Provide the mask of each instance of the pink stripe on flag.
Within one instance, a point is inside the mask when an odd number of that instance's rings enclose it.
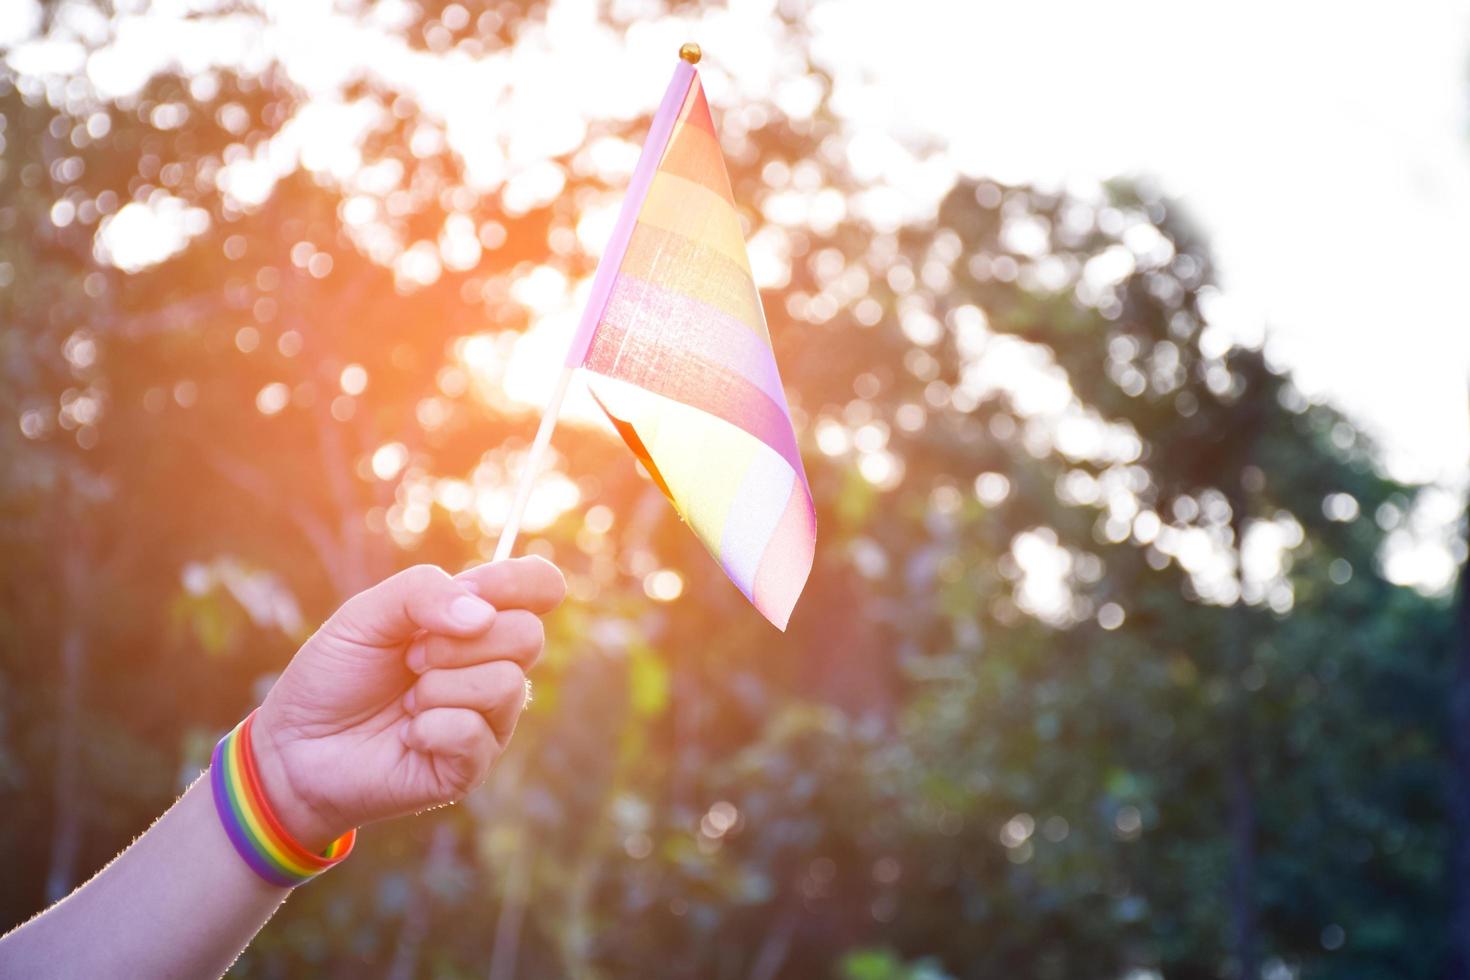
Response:
[[[793,486],[787,504],[758,568],[751,601],[775,625],[784,631],[793,609],[812,567],[815,544],[815,516],[809,492],[804,483]]]
[[[699,358],[733,370],[785,408],[786,400],[772,350],[762,338],[743,322],[705,303],[625,274],[618,277],[605,308],[601,329],[618,333],[619,359],[633,346],[641,357],[658,356],[651,348],[669,349],[674,356]]]
[[[706,412],[748,432],[784,457],[799,474],[804,472],[787,408],[741,375],[679,348],[659,346],[633,334],[605,326],[596,331],[582,366],[586,369],[633,385]]]

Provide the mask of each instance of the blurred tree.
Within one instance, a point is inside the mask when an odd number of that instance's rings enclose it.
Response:
[[[1448,785],[1449,809],[1452,816],[1452,850],[1449,865],[1452,893],[1449,936],[1450,954],[1446,976],[1455,980],[1470,980],[1470,557],[1460,569],[1457,587],[1455,633],[1453,643],[1454,671],[1450,689],[1449,718],[1453,765]],[[1462,533],[1470,536],[1470,506],[1462,520]]]
[[[893,226],[871,217],[826,76],[808,62],[801,10],[784,8],[778,52],[790,89],[715,110],[758,252],[778,267],[764,298],[821,511],[818,563],[789,634],[777,638],[729,585],[616,444],[595,430],[564,428],[529,545],[568,569],[574,601],[560,617],[516,751],[482,794],[436,818],[375,828],[331,883],[302,891],[240,961],[240,975],[739,976],[1118,976],[1133,968],[1181,976],[1433,976],[1445,960],[1444,686],[1448,678],[1449,610],[1382,579],[1376,555],[1413,493],[1381,477],[1360,434],[1211,322],[1217,292],[1202,237],[1144,183],[1068,193],[960,179],[928,220]],[[457,565],[486,556],[535,414],[504,392],[522,380],[524,340],[596,265],[583,218],[617,199],[645,120],[572,125],[577,137],[510,176],[473,173],[451,121],[422,104],[402,75],[365,69],[336,93],[307,93],[268,47],[265,62],[156,73],[134,94],[102,100],[82,73],[4,76],[0,202],[4,434],[0,789],[7,812],[5,914],[15,922],[126,841],[203,762],[210,738],[245,710],[309,624],[362,585],[411,560]],[[505,57],[532,44],[542,5],[353,5],[345,15],[428,65]],[[51,6],[49,39],[102,52],[119,26],[84,3]],[[325,155],[302,147],[328,102],[349,109],[357,127]],[[189,17],[263,39],[264,12],[233,3]],[[677,569],[676,602],[650,584]],[[26,842],[52,840],[49,867]]]
[[[16,642],[6,647],[17,654],[41,648],[53,656],[17,658],[13,670],[54,694],[46,705],[18,702],[10,707],[19,730],[53,730],[57,742],[48,810],[54,825],[45,877],[47,898],[57,899],[75,885],[85,802],[80,769],[83,738],[82,692],[94,627],[88,606],[105,568],[104,544],[126,537],[98,528],[113,490],[104,468],[87,452],[95,447],[106,385],[98,366],[98,345],[85,324],[97,299],[105,295],[108,279],[92,260],[89,235],[72,234],[60,225],[58,196],[78,171],[77,159],[69,155],[71,126],[47,108],[28,104],[7,79],[0,82],[0,117],[5,119],[0,223],[7,231],[0,245],[0,299],[6,320],[3,398],[12,423],[5,431],[4,515],[9,560],[2,573]],[[32,592],[37,575],[55,587],[40,596]]]

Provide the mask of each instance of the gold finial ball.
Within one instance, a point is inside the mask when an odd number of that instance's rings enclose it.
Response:
[[[693,42],[689,42],[682,45],[679,50],[679,57],[683,60],[688,62],[692,65],[698,64],[701,59],[702,53],[699,45]]]

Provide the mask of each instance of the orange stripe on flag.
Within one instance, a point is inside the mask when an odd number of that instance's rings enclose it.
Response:
[[[658,169],[663,172],[675,174],[702,185],[722,197],[734,208],[733,194],[721,151],[713,136],[701,128],[689,126],[679,130],[669,145]]]
[[[674,135],[676,139],[681,129],[687,126],[702,129],[712,138],[718,139],[703,89],[701,80],[696,72],[675,125]]]

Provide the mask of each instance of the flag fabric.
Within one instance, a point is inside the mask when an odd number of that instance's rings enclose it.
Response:
[[[567,363],[590,371],[589,386],[623,439],[733,582],[771,623],[784,630],[811,569],[815,544],[815,513],[722,153],[697,70],[682,60],[652,125],[611,240],[594,279],[591,298]]]

